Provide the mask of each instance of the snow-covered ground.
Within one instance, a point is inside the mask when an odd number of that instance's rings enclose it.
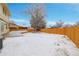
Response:
[[[3,44],[4,46],[1,53],[0,54],[1,55],[7,56],[5,55],[12,56],[75,56],[79,55],[79,50],[70,39],[63,35],[54,34],[40,33],[27,33],[21,34],[21,32],[19,31],[15,31],[17,32],[11,32],[7,38],[5,39]]]

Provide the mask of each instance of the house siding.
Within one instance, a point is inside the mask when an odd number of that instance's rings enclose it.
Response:
[[[9,23],[9,16],[5,13],[4,15],[3,7],[1,3],[0,6],[0,35],[4,35],[8,33],[9,31],[9,25],[8,27]],[[7,12],[7,10],[4,11]],[[5,14],[6,14],[6,15],[5,16]]]

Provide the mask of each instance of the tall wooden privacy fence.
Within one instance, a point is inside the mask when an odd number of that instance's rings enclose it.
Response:
[[[79,27],[72,27],[68,28],[53,28],[41,29],[42,33],[43,32],[54,34],[61,34],[66,35],[75,43],[78,48],[79,48]]]

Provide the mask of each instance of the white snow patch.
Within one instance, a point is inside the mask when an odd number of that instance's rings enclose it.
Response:
[[[0,54],[1,55],[7,56],[5,55],[10,56],[10,55],[13,56],[78,56],[79,54],[79,50],[71,40],[67,37],[63,35],[55,34],[40,33],[29,33],[21,34],[21,32],[19,31],[17,32],[12,32],[10,34],[12,35],[12,34],[13,33],[14,36],[15,33],[15,36],[16,37],[8,37],[5,39],[3,44],[4,46],[4,48],[3,48],[1,53]],[[21,36],[17,36],[17,38],[16,35],[18,35],[19,34]]]

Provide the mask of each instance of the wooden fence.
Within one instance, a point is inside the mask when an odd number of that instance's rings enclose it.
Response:
[[[61,34],[66,35],[75,43],[78,48],[79,48],[79,27],[72,27],[68,28],[50,28],[40,30],[43,32],[54,34]]]
[[[23,30],[27,30],[27,27],[9,27],[9,30],[12,31]]]

